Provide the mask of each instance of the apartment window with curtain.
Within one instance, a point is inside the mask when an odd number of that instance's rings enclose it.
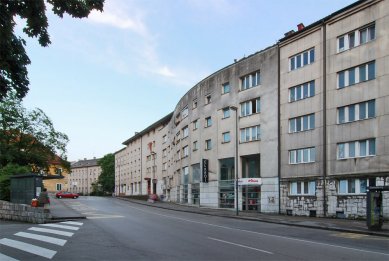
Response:
[[[240,142],[243,143],[247,142],[260,140],[260,125],[256,125],[258,126],[254,126],[240,129]]]
[[[182,129],[182,137],[183,139],[189,136],[189,128],[190,127],[186,126]]]
[[[337,40],[337,50],[338,52],[342,52],[372,41],[376,39],[376,32],[375,23],[362,27],[345,34],[338,37]]]
[[[315,81],[311,81],[289,88],[289,102],[293,102],[311,97],[313,97],[315,94]]]
[[[355,104],[353,104],[337,108],[338,124],[341,124],[356,121],[368,119],[373,118],[376,116],[375,104],[375,100],[371,100],[369,101],[363,102]]]
[[[258,98],[247,101],[240,104],[241,110],[241,115],[239,116],[243,117],[251,115],[257,113],[259,113],[261,109],[260,102],[260,97],[258,97]]]
[[[291,182],[290,185],[290,195],[295,196],[305,195],[309,195],[314,196],[315,194],[316,189],[316,185],[315,181],[298,181],[294,182]]]
[[[339,180],[338,185],[338,194],[365,194],[369,185],[369,180],[365,178],[366,179],[357,179],[353,178],[355,179],[345,179]]]
[[[376,140],[377,139],[374,138],[370,139],[355,141],[346,142],[337,144],[337,159],[339,160],[353,158],[365,157],[374,156],[376,155]]]
[[[315,128],[315,114],[308,114],[310,115],[306,115],[290,119],[289,120],[289,133],[292,133],[304,131],[311,130]]]
[[[301,53],[295,55],[289,58],[289,70],[292,71],[305,66],[311,64],[315,61],[315,49],[313,48],[310,49],[305,51]]]
[[[310,147],[312,148],[304,148],[292,150],[289,151],[289,164],[295,164],[310,163],[315,162],[315,158],[316,152],[314,147]]]
[[[375,79],[376,71],[375,65],[375,61],[374,61],[364,64],[341,71],[337,73],[338,83],[338,89],[340,89],[360,83],[365,81],[369,81]]]
[[[260,85],[261,81],[260,72],[258,71],[255,72],[245,76],[241,77],[240,81],[241,83],[241,91],[246,90],[257,86]]]

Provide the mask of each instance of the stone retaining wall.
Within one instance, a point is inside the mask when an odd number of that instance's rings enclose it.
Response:
[[[6,201],[0,201],[0,219],[4,220],[23,221],[21,222],[37,223],[41,224],[52,218],[50,210],[39,207],[32,207],[28,205],[24,204],[17,204]]]

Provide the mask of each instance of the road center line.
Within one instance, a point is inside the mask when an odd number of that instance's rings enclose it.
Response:
[[[208,223],[191,220],[177,217],[163,214],[161,214],[150,211],[135,207],[131,206],[128,207],[133,208],[143,212],[150,213],[155,215],[162,216],[168,218],[184,221],[199,224],[204,225],[221,228],[237,231],[249,233],[258,235],[272,237],[289,240],[305,243],[325,246],[350,250],[367,253],[377,254],[387,256],[389,256],[389,254],[384,253],[380,252],[371,251],[367,250],[363,250],[355,248],[346,247],[335,245],[324,243],[306,240],[293,238],[289,237],[263,233],[252,231],[224,226]]]
[[[210,237],[208,237],[208,239],[224,243],[237,246],[253,250],[266,253],[269,254],[274,254],[271,252],[267,251],[251,247],[235,243],[231,242],[218,239]]]

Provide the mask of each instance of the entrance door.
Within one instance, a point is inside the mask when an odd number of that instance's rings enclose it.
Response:
[[[242,189],[242,210],[245,211],[251,211],[260,212],[260,208],[261,204],[260,199],[260,186],[243,186]]]

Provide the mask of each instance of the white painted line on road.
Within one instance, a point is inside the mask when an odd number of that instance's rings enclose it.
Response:
[[[94,216],[87,216],[87,219],[98,219],[113,218],[124,218],[124,216],[116,215],[103,215],[97,214]]]
[[[79,230],[79,227],[69,226],[64,225],[52,224],[40,224],[40,226],[52,227],[65,229],[72,230]]]
[[[20,261],[18,260],[13,258],[0,253],[0,260],[3,261]]]
[[[60,239],[52,237],[35,234],[23,232],[19,232],[15,234],[17,236],[33,239],[41,241],[58,245],[63,246],[64,246],[67,241],[67,240]]]
[[[271,252],[267,251],[251,247],[235,243],[231,242],[218,239],[210,237],[208,237],[208,239],[224,243],[237,246],[253,250],[266,253],[269,254],[274,254]]]
[[[56,251],[55,251],[37,246],[19,241],[4,238],[0,240],[0,244],[1,244],[14,248],[27,252],[44,257],[50,259],[58,252]]]
[[[76,225],[81,226],[84,224],[80,222],[66,221],[64,222],[60,222],[61,224]]]
[[[186,219],[168,215],[161,214],[135,207],[129,206],[131,208],[137,209],[137,210],[148,213],[173,219],[199,224],[226,229],[231,230],[244,232],[269,237],[273,237],[278,238],[305,243],[337,248],[345,249],[350,250],[361,252],[376,254],[387,256],[389,256],[389,254],[385,253],[366,250],[363,250],[355,248],[346,247],[324,243],[306,240],[293,238],[289,237],[263,233],[252,231],[224,226],[218,225],[202,222]]]
[[[55,234],[65,236],[70,237],[74,235],[74,233],[70,232],[62,231],[58,230],[50,229],[36,227],[32,227],[27,230],[30,230],[40,232]]]

